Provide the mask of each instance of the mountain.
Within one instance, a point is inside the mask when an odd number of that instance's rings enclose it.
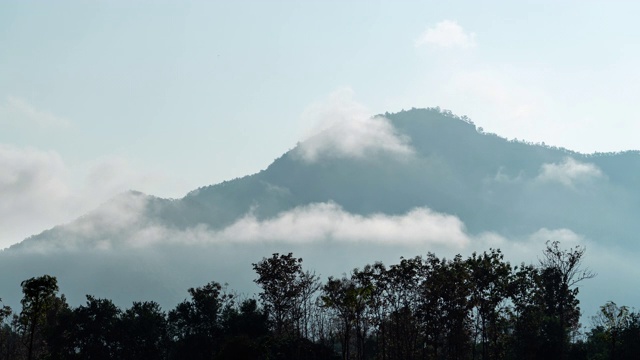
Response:
[[[251,293],[251,264],[272,253],[293,251],[324,276],[335,275],[377,260],[394,263],[401,256],[412,256],[432,251],[453,255],[501,246],[510,260],[533,262],[547,240],[560,240],[568,246],[588,245],[588,264],[601,274],[592,286],[584,284],[592,307],[603,303],[618,291],[628,301],[640,301],[623,290],[637,274],[632,262],[639,249],[635,234],[640,233],[640,188],[640,151],[586,155],[560,148],[505,139],[476,127],[469,119],[435,108],[388,113],[358,122],[337,124],[297,145],[259,173],[194,190],[181,199],[163,199],[136,192],[124,193],[71,223],[54,227],[0,252],[0,297],[15,304],[19,298],[19,284],[22,279],[46,273],[58,276],[61,289],[71,301],[81,302],[85,293],[111,298],[126,305],[133,300],[154,299],[168,307],[185,297],[185,289],[211,281],[230,282],[230,287]]]

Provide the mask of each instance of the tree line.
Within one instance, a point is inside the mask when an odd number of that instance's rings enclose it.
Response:
[[[580,334],[580,314],[577,283],[594,276],[582,263],[584,247],[562,249],[558,242],[547,242],[538,264],[512,266],[499,250],[493,249],[464,259],[459,255],[451,259],[441,258],[432,253],[412,258],[401,258],[399,263],[388,266],[377,262],[338,277],[330,277],[324,282],[313,272],[302,268],[302,260],[290,254],[275,254],[253,264],[261,290],[255,298],[241,297],[215,281],[200,287],[187,289],[189,297],[166,313],[155,301],[134,302],[129,309],[120,309],[110,300],[87,295],[86,304],[72,308],[58,291],[57,278],[47,275],[22,281],[22,310],[17,312],[4,305],[0,311],[0,359],[365,359],[533,359],[636,359],[640,354],[640,314],[609,301],[593,319],[593,329]]]

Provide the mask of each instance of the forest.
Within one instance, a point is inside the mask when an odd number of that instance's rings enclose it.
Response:
[[[578,284],[595,276],[583,263],[584,247],[562,248],[559,242],[547,242],[536,264],[512,266],[497,248],[465,258],[459,255],[451,259],[441,258],[432,253],[412,258],[401,258],[398,263],[389,266],[376,262],[323,282],[314,272],[303,268],[302,259],[290,254],[274,254],[253,264],[260,292],[254,297],[238,294],[216,281],[187,290],[188,297],[166,313],[155,301],[134,302],[130,308],[121,309],[110,300],[87,295],[85,304],[73,308],[59,292],[57,278],[47,275],[26,279],[21,284],[23,295],[20,312],[3,305],[0,310],[0,359],[353,359],[357,360],[434,359],[636,359],[640,357],[640,314],[611,302],[602,305],[598,314],[589,318],[588,330],[582,329]]]

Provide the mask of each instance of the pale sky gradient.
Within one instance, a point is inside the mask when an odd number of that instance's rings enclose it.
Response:
[[[55,225],[74,219],[119,192],[130,189],[164,197],[180,197],[193,189],[257,172],[330,119],[334,107],[353,108],[361,116],[411,108],[439,106],[470,117],[480,127],[504,137],[556,145],[583,152],[640,149],[640,125],[636,109],[640,92],[640,45],[637,21],[640,5],[632,2],[576,1],[481,1],[378,1],[228,1],[224,2],[186,1],[4,1],[0,3],[0,248]]]

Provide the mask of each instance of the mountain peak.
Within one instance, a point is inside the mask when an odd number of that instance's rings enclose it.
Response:
[[[291,248],[346,253],[344,249],[356,249],[357,254],[378,250],[384,260],[409,248],[413,249],[411,255],[437,247],[460,252],[481,244],[511,244],[547,236],[562,237],[574,242],[588,240],[635,249],[640,225],[634,215],[640,212],[640,152],[600,155],[585,155],[564,149],[510,140],[481,131],[468,119],[436,108],[403,111],[341,124],[305,141],[277,159],[266,169],[258,173],[197,189],[176,200],[161,199],[135,191],[123,193],[70,224],[61,225],[25,240],[3,252],[2,256],[29,254],[85,254],[91,259],[107,254],[124,262],[131,268],[138,269],[137,259],[130,263],[127,253],[151,261],[147,252],[172,264],[164,274],[177,281],[184,279],[180,274],[196,275],[183,269],[184,264],[198,263],[198,268],[212,269],[226,275],[233,270],[238,251],[252,254],[254,248],[266,250],[254,256],[258,258],[273,250],[284,252]],[[83,285],[87,281],[69,272],[85,273],[85,269],[66,270],[70,261],[63,261],[56,269]],[[29,275],[0,268],[8,287]],[[101,266],[110,267],[111,262],[100,260]],[[86,267],[95,269],[94,264],[83,262]],[[345,258],[339,267],[354,259]],[[168,260],[180,255],[180,261]]]

